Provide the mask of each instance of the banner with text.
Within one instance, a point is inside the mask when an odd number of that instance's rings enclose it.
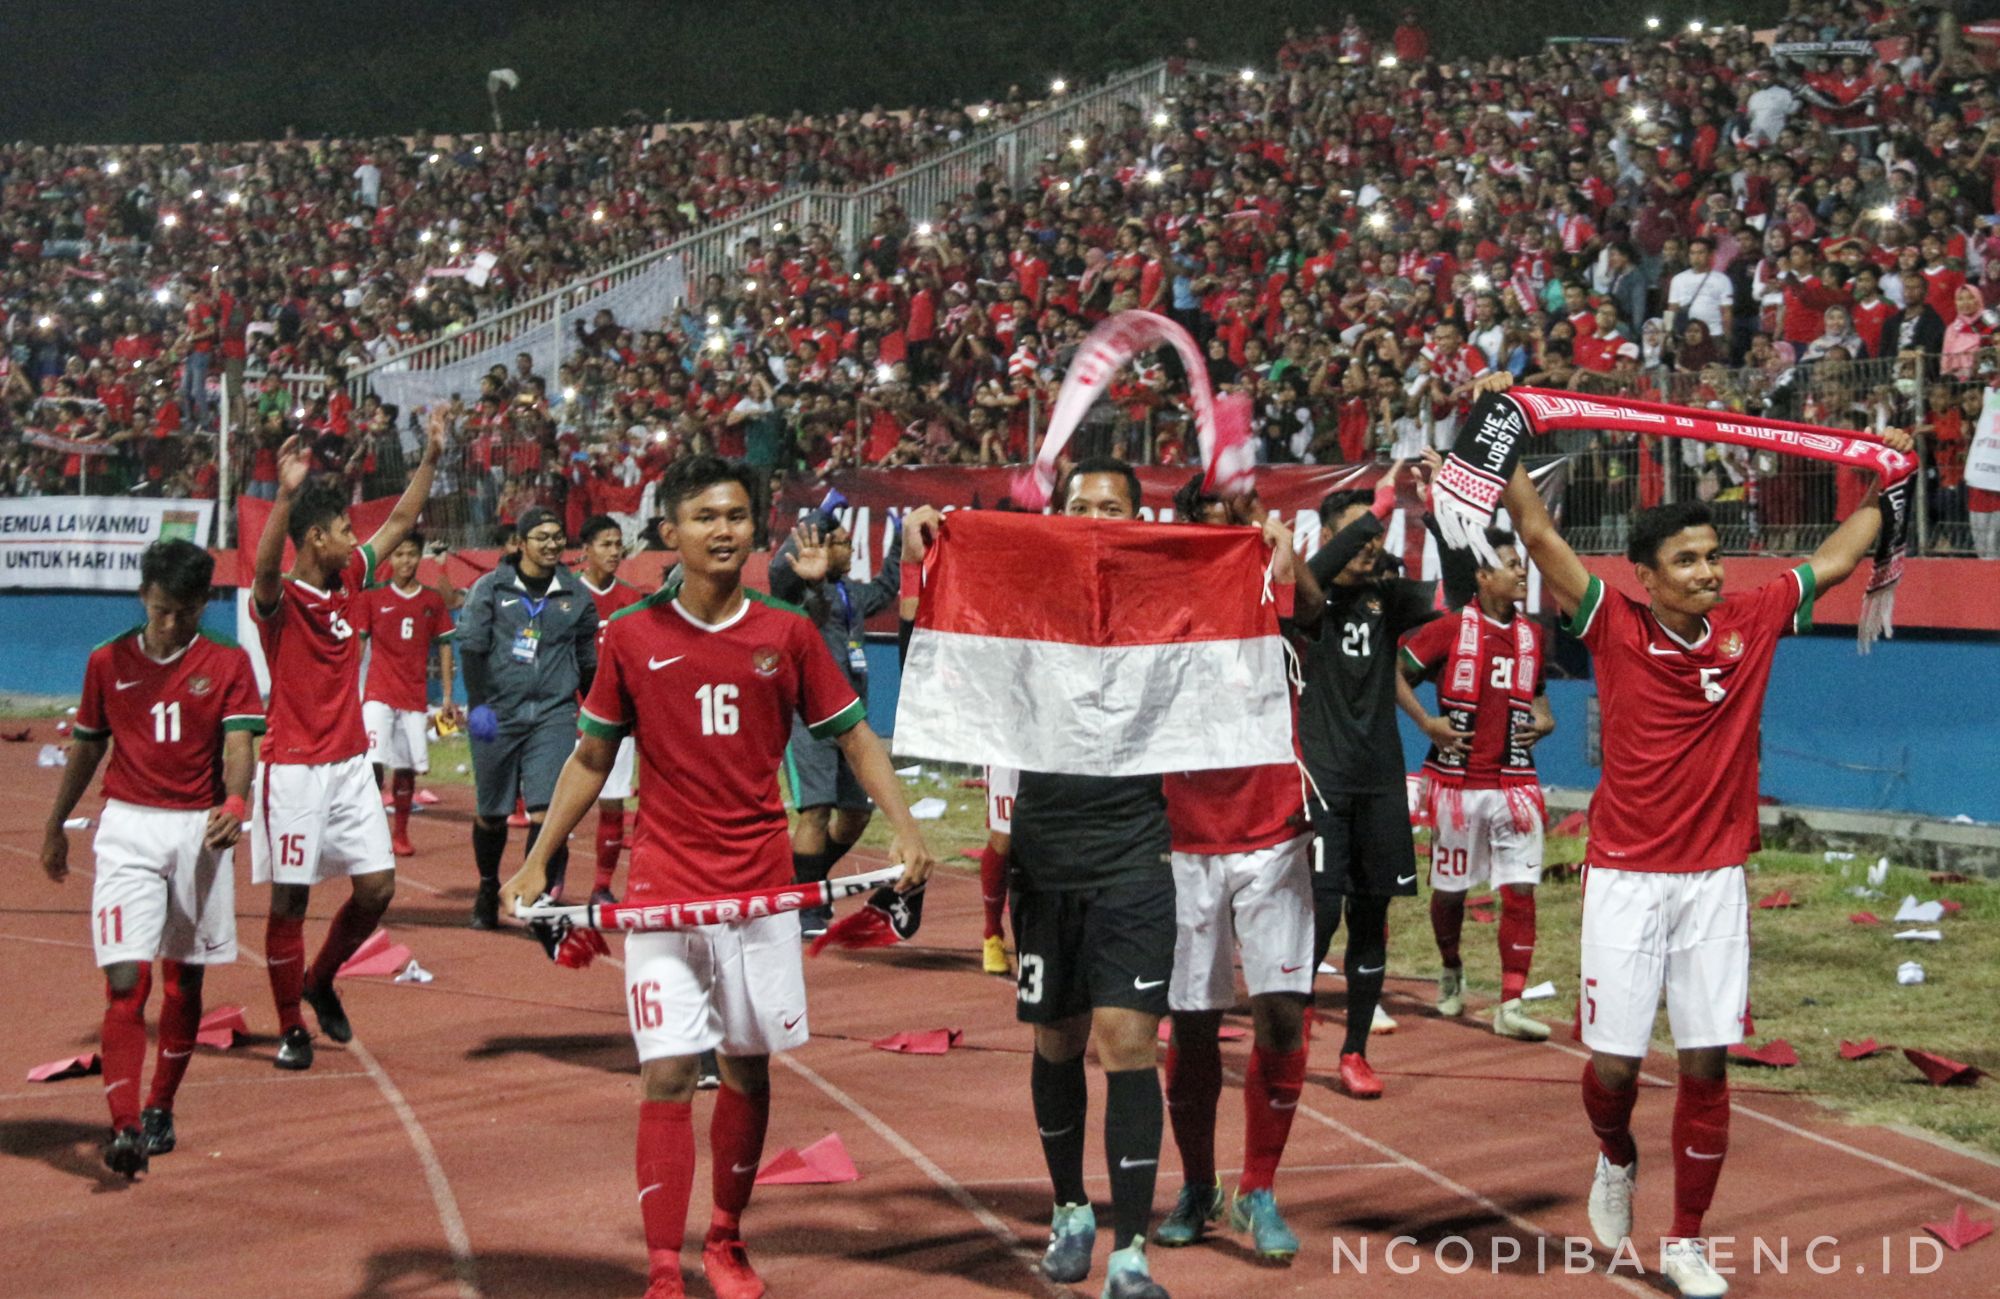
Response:
[[[837,490],[848,504],[837,512],[854,541],[850,580],[865,581],[876,572],[894,522],[916,507],[930,505],[942,509],[1015,509],[1009,493],[1018,468],[945,466],[849,471],[816,482],[789,482],[778,498],[778,519],[787,522],[818,506],[830,490]],[[1258,499],[1293,528],[1302,553],[1309,556],[1319,545],[1318,505],[1331,492],[1356,489],[1371,490],[1388,465],[1370,463],[1328,466],[1261,466],[1254,471]],[[1399,510],[1389,518],[1384,550],[1404,560],[1409,574],[1431,581],[1439,575],[1435,540],[1421,524],[1421,505],[1411,493],[1407,474]],[[1190,479],[1190,469],[1137,467],[1143,491],[1141,517],[1155,521],[1174,521],[1173,494]],[[1560,459],[1530,469],[1548,507],[1560,520],[1567,461]],[[894,606],[870,622],[870,631],[895,631]],[[1540,575],[1531,567],[1529,608],[1540,612]]]
[[[214,501],[50,496],[0,500],[0,588],[135,590],[139,587],[141,557],[146,547],[159,539],[182,539],[204,546],[209,538]]]

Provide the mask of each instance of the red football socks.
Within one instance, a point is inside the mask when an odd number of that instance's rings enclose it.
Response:
[[[639,1203],[652,1278],[679,1277],[679,1254],[683,1241],[694,1172],[695,1154],[690,1102],[641,1101],[636,1151],[636,1175]]]
[[[1462,968],[1460,945],[1464,914],[1465,894],[1433,889],[1430,900],[1429,913],[1443,968],[1454,970]]]
[[[1672,1124],[1674,1171],[1674,1212],[1669,1238],[1700,1237],[1704,1217],[1711,1203],[1728,1146],[1730,1108],[1727,1079],[1706,1080],[1681,1075]]]
[[[303,1025],[301,1010],[302,992],[305,974],[304,955],[304,919],[273,915],[268,918],[265,939],[267,970],[281,1031]]]
[[[770,1103],[769,1092],[756,1095],[739,1092],[725,1083],[717,1092],[710,1130],[713,1210],[709,1239],[736,1239],[740,1232],[740,1217],[751,1196],[768,1127]]]
[[[202,1011],[202,995],[200,979],[186,980],[190,967],[178,961],[162,960],[162,983],[163,999],[160,1014],[156,1066],[146,1106],[171,1111],[180,1084],[189,1064]]]
[[[1285,1146],[1300,1097],[1309,1055],[1305,1047],[1282,1055],[1257,1046],[1252,1051],[1246,1073],[1244,1096],[1246,1124],[1244,1165],[1238,1189],[1243,1192],[1271,1188]]]
[[[140,1083],[147,1043],[144,1009],[151,987],[151,967],[149,963],[138,966],[138,977],[132,989],[121,994],[106,985],[107,1004],[102,1021],[100,1051],[104,1091],[113,1128],[119,1130],[139,1125]]]
[[[416,772],[409,770],[394,770],[391,777],[391,785],[394,835],[398,838],[406,838],[415,788]]]
[[[1212,1185],[1216,1177],[1214,1146],[1218,1102],[1223,1083],[1219,1042],[1212,1028],[1201,1036],[1177,1034],[1166,1056],[1166,1107],[1182,1166],[1185,1185],[1203,1187]]]
[[[999,937],[1002,932],[1002,916],[1007,896],[1007,882],[1008,860],[989,844],[982,849],[979,861],[980,882],[984,915],[983,938]]]
[[[1603,1154],[1613,1165],[1628,1166],[1636,1159],[1636,1149],[1630,1130],[1630,1119],[1638,1094],[1637,1085],[1623,1092],[1612,1092],[1598,1078],[1593,1064],[1586,1059],[1582,1074],[1582,1088],[1584,1107]]]
[[[1532,961],[1536,938],[1536,908],[1535,893],[1532,887],[1506,885],[1501,888],[1501,912],[1498,924],[1503,1001],[1517,1000],[1522,996]]]
[[[611,889],[623,843],[625,815],[623,809],[607,809],[600,805],[595,834],[595,866],[594,891]]]
[[[327,934],[308,974],[308,981],[315,987],[325,987],[332,983],[340,967],[354,954],[373,932],[380,917],[373,909],[359,907],[351,897],[339,909],[333,918]]]

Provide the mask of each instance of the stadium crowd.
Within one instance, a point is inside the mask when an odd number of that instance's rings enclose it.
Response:
[[[663,321],[591,321],[558,374],[500,373],[445,411],[477,521],[628,493],[687,448],[745,456],[774,473],[920,463],[1006,463],[1028,455],[1072,349],[1098,319],[1130,307],[1167,313],[1197,336],[1216,384],[1254,397],[1260,455],[1269,462],[1348,462],[1450,443],[1472,378],[1496,367],[1543,386],[1630,393],[1824,422],[1921,424],[1940,546],[1963,544],[1966,520],[2000,504],[1962,481],[2000,300],[2000,98],[1983,47],[1939,40],[1936,14],[1846,1],[1798,6],[1768,46],[1739,28],[1644,32],[1630,41],[1552,41],[1531,55],[1461,63],[1434,49],[1414,13],[1388,34],[1347,22],[1287,40],[1274,78],[1245,71],[1079,135],[1014,189],[997,173],[935,212],[882,211],[852,257],[813,226],[743,243],[736,277],[710,276],[692,306]],[[222,348],[224,372],[339,367],[632,253],[798,180],[871,178],[972,126],[965,114],[919,114],[904,125],[749,123],[641,151],[642,130],[516,136],[484,157],[470,138],[434,152],[291,145],[127,157],[145,184],[117,186],[106,150],[7,153],[7,491],[75,490],[82,457],[20,445],[23,428],[119,443],[128,480],[212,492],[212,456],[175,454],[178,429],[206,426],[205,349]],[[1676,491],[1757,504],[1767,545],[1804,545],[1850,491],[1828,471],[1579,436],[1572,488],[1585,528]],[[300,423],[317,437],[325,467],[401,470],[393,412],[350,408],[341,394],[302,408],[267,381],[246,453],[250,491],[269,480],[275,445]],[[1078,444],[1164,464],[1193,452],[1178,362],[1167,356],[1125,374]],[[469,273],[480,250],[501,256],[481,288]],[[267,232],[241,255],[223,250],[245,226]],[[205,282],[209,256],[234,262]]]

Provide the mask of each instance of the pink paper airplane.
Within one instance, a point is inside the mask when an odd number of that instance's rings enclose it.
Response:
[[[49,1082],[98,1074],[101,1070],[99,1056],[93,1052],[48,1062],[31,1068],[27,1073],[27,1082]]]
[[[933,1030],[900,1032],[875,1041],[871,1044],[875,1049],[898,1053],[918,1055],[944,1055],[953,1047],[960,1045],[963,1039],[963,1031],[956,1029],[938,1028]]]
[[[392,976],[404,969],[412,958],[410,948],[391,940],[386,931],[378,928],[339,969],[338,974],[345,976]]]
[[[755,1180],[756,1185],[795,1185],[840,1183],[858,1180],[859,1173],[838,1135],[830,1134],[802,1150],[788,1148],[779,1152],[760,1171]]]
[[[1756,901],[1756,906],[1760,909],[1783,909],[1796,907],[1798,904],[1787,890],[1780,889]]]
[[[1727,1053],[1732,1058],[1768,1067],[1781,1068],[1795,1067],[1799,1062],[1798,1056],[1790,1044],[1784,1039],[1775,1039],[1762,1047],[1753,1048],[1741,1043],[1729,1047]]]
[[[1934,1235],[1950,1249],[1957,1252],[1993,1233],[1994,1225],[1991,1221],[1972,1219],[1962,1204],[1955,1207],[1952,1218],[1947,1222],[1927,1222],[1923,1224],[1924,1229]]]
[[[1905,1048],[1904,1055],[1934,1086],[1973,1085],[1984,1072],[1974,1066],[1922,1050]]]
[[[201,1045],[226,1050],[234,1046],[239,1035],[248,1033],[244,1008],[237,1005],[225,1005],[216,1008],[203,1015],[198,1027],[196,1042]]]
[[[1879,918],[1872,913],[1863,911],[1850,914],[1849,919],[1851,924],[1862,925],[1881,925]]]
[[[1838,1049],[1841,1058],[1851,1061],[1865,1059],[1888,1049],[1870,1037],[1858,1042],[1842,1040]]]

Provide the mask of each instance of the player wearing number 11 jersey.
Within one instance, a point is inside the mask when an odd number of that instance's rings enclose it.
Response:
[[[1572,630],[1591,650],[1602,714],[1603,774],[1592,801],[1582,923],[1582,1037],[1592,1054],[1582,1078],[1584,1106],[1601,1147],[1588,1212],[1599,1241],[1614,1250],[1630,1232],[1637,1157],[1629,1123],[1663,985],[1679,1062],[1678,1094],[1673,1119],[1674,1214],[1662,1247],[1661,1270],[1684,1296],[1720,1297],[1729,1287],[1707,1260],[1701,1228],[1727,1151],[1729,1116],[1725,1050],[1742,1039],[1748,992],[1749,937],[1744,862],[1760,846],[1757,814],[1759,737],[1763,699],[1779,637],[1809,628],[1816,595],[1845,579],[1872,549],[1882,521],[1873,492],[1804,564],[1740,598],[1725,600],[1719,537],[1705,504],[1694,502],[1656,507],[1634,519],[1627,553],[1647,600],[1632,599],[1589,573],[1557,532],[1524,470],[1516,470],[1503,501]],[[1908,435],[1892,431],[1883,441],[1908,452]]]
[[[625,901],[677,900],[791,883],[792,861],[777,774],[796,713],[816,739],[834,739],[868,794],[883,808],[896,834],[891,854],[906,866],[899,888],[916,888],[934,865],[906,805],[885,748],[864,723],[865,710],[813,625],[800,610],[743,588],[740,576],[754,537],[755,470],[707,456],[677,460],[660,483],[669,545],[681,555],[683,581],[616,615],[608,625],[580,721],[581,739],[560,775],[541,835],[499,897],[503,916],[542,894],[552,852],[598,800],[624,736],[636,739],[643,793]],[[710,1129],[714,1213],[703,1249],[703,1267],[717,1299],[757,1299],[765,1288],[747,1260],[739,1226],[759,1165],[769,1111],[769,1054],[803,1045],[808,1036],[798,914],[790,911],[735,922],[628,936],[624,957],[628,1018],[640,1059],[643,1094],[637,1148],[639,1202],[649,1254],[649,1299],[676,1299],[684,1293],[679,1260],[696,1159],[690,1107],[701,1052],[717,1051],[721,1081]]]

